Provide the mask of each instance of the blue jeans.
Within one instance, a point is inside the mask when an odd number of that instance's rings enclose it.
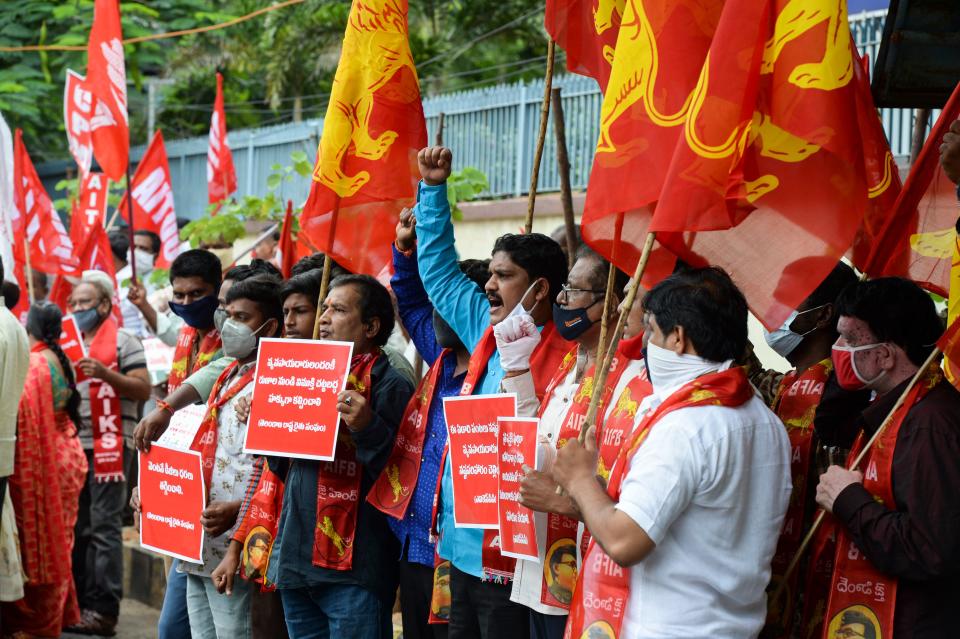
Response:
[[[290,639],[328,639],[332,638],[369,639],[392,639],[392,609],[379,600],[374,592],[356,585],[330,584],[305,588],[279,590],[284,610],[284,614]]]
[[[191,639],[186,599],[187,574],[177,572],[178,559],[174,559],[167,577],[165,594],[158,624],[158,639]]]
[[[252,635],[251,610],[251,599],[254,586],[242,578],[234,580],[232,595],[219,594],[210,577],[187,574],[187,603],[191,635],[193,639],[250,639]]]

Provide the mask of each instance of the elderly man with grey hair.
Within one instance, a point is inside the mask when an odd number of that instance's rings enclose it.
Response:
[[[81,396],[79,436],[89,462],[88,481],[81,494],[73,557],[73,568],[82,614],[80,623],[69,630],[85,634],[114,635],[122,592],[122,517],[127,494],[126,479],[136,472],[132,443],[132,434],[144,402],[150,395],[150,385],[142,343],[135,334],[119,327],[113,314],[114,288],[112,278],[100,271],[86,271],[70,296],[68,306],[82,334],[87,356],[77,362],[77,388]]]

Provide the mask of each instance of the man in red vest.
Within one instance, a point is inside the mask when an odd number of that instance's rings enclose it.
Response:
[[[835,634],[849,612],[861,612],[879,628],[878,637],[944,638],[956,636],[955,605],[960,599],[960,393],[944,379],[937,365],[925,369],[855,471],[838,465],[830,466],[817,487],[817,504],[832,514],[839,533],[824,636]],[[860,415],[861,432],[850,453],[855,457],[878,431],[928,357],[943,329],[931,297],[915,284],[900,278],[884,278],[851,285],[837,301],[839,339],[834,346],[833,360],[839,384],[847,389],[866,388],[876,391],[877,399]]]

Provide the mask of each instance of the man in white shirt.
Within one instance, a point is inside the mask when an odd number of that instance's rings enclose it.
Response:
[[[4,495],[8,477],[13,474],[17,423],[17,412],[29,365],[29,345],[24,328],[7,308],[0,296],[0,512],[2,512]],[[4,270],[0,262],[0,282],[3,282]]]
[[[558,455],[552,474],[575,501],[595,542],[588,550],[578,582],[579,599],[572,603],[570,623],[575,637],[594,627],[611,627],[620,638],[702,637],[740,639],[757,636],[765,619],[765,590],[770,574],[770,564],[791,491],[788,441],[781,423],[753,390],[742,370],[731,363],[746,348],[747,308],[744,297],[722,269],[694,269],[674,275],[654,287],[643,300],[647,363],[654,392],[639,405],[638,423],[614,464],[606,490],[596,479],[596,452],[571,441]]]

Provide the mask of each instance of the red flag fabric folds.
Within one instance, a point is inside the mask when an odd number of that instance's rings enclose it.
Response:
[[[279,267],[284,278],[290,278],[292,269],[298,258],[296,247],[293,237],[293,208],[292,201],[288,201],[287,206],[280,233],[280,238],[277,251],[277,256]]]
[[[568,71],[595,78],[602,90],[606,90],[618,34],[626,0],[547,0],[545,14],[545,28],[552,38],[566,53]]]
[[[79,263],[74,253],[74,248],[65,228],[38,176],[22,139],[22,131],[17,129],[15,135],[14,188],[14,210],[12,222],[15,261],[24,266],[27,262],[24,238],[29,242],[30,248],[29,260],[31,268],[50,274],[79,276]]]
[[[960,117],[960,85],[959,83],[941,113],[908,175],[903,188],[885,225],[874,240],[869,256],[861,268],[871,277],[894,276],[907,277],[927,289],[945,297],[950,290],[950,273],[954,247],[958,214],[955,186],[945,175],[939,165],[939,146],[951,123]]]
[[[601,116],[601,131],[584,213],[584,236],[590,245],[630,269],[648,230],[656,232],[658,243],[691,265],[717,264],[726,269],[744,292],[752,309],[768,327],[776,326],[819,284],[850,247],[864,217],[873,185],[862,155],[864,145],[858,123],[858,103],[853,42],[847,24],[846,3],[814,2],[817,10],[801,0],[716,0],[693,3],[665,0],[627,0]],[[624,215],[622,244],[614,242],[618,216]]]
[[[223,91],[223,79],[221,73],[216,73],[217,91],[210,125],[207,162],[208,200],[210,204],[218,203],[228,198],[237,188],[237,179],[231,151],[228,143]]]
[[[301,231],[312,244],[352,272],[376,275],[391,263],[390,249],[397,217],[402,207],[413,205],[419,175],[416,158],[418,151],[426,145],[426,131],[417,76],[408,41],[407,0],[377,0],[373,2],[353,0],[331,97],[324,122],[310,193],[301,218]]]
[[[91,128],[94,111],[94,102],[92,94],[85,88],[85,78],[73,71],[68,69],[66,73],[64,96],[64,119],[69,149],[77,163],[81,179],[89,173],[93,154],[93,148]]]
[[[134,229],[154,231],[161,237],[161,249],[156,261],[156,268],[168,268],[179,253],[181,246],[174,208],[174,200],[168,160],[161,131],[159,129],[154,135],[132,178],[132,196],[134,207]],[[127,207],[128,198],[125,192],[121,199],[121,214],[124,219],[130,219]]]
[[[95,0],[94,19],[89,38],[88,49],[86,88],[93,95],[95,111],[91,123],[91,134],[94,154],[103,171],[114,181],[120,181],[127,169],[129,150],[129,139],[125,67],[119,7],[118,0]]]

